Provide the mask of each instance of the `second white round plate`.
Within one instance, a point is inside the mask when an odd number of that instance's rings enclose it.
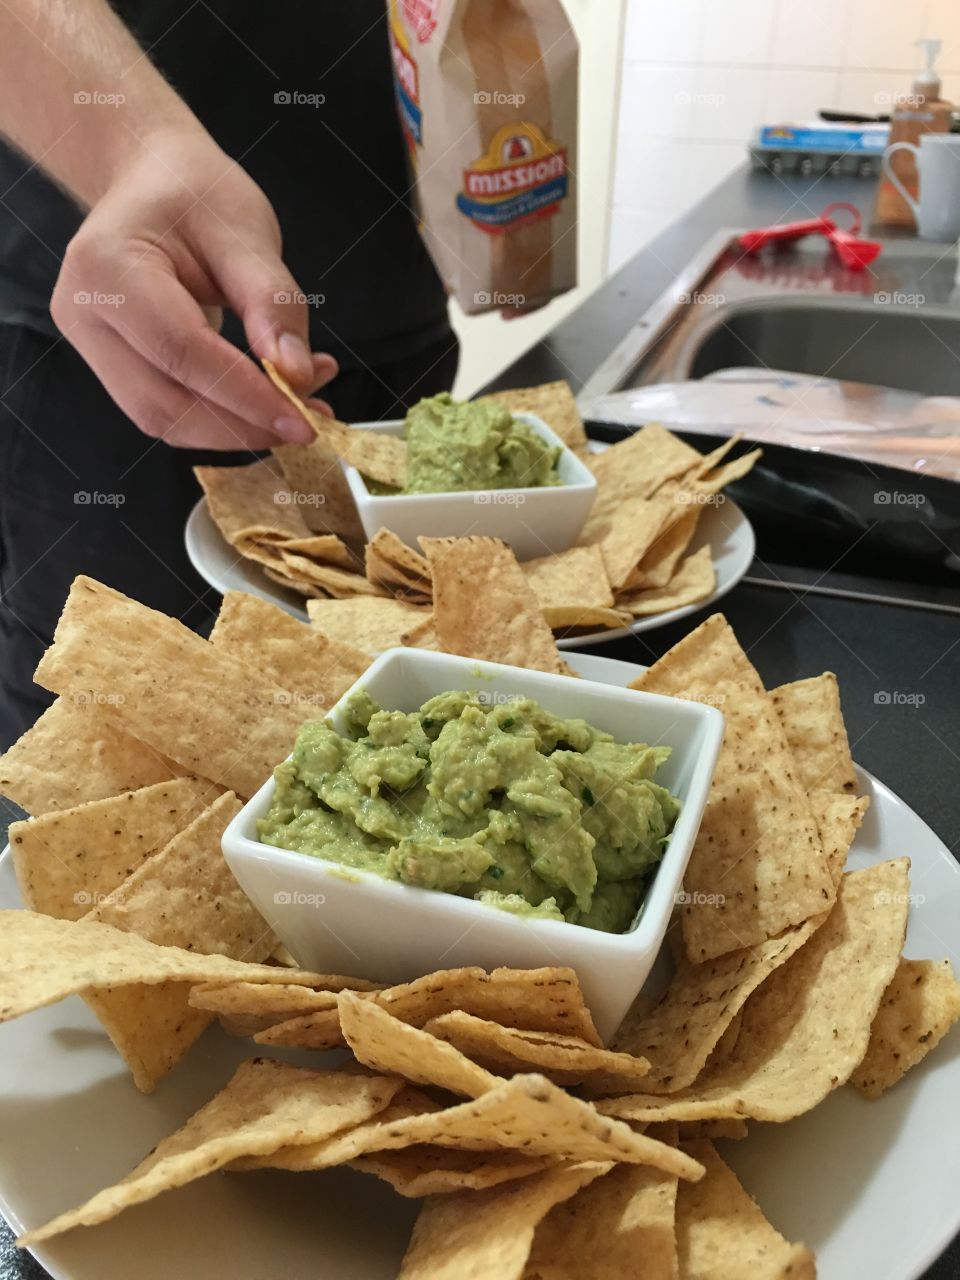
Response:
[[[710,504],[702,514],[690,552],[709,544],[717,578],[715,591],[707,599],[648,617],[638,618],[628,627],[558,637],[558,648],[568,649],[610,641],[666,625],[714,604],[734,587],[747,572],[755,554],[755,538],[752,526],[742,510],[729,499]],[[185,528],[185,544],[190,561],[203,579],[222,594],[229,590],[245,591],[277,605],[301,620],[307,619],[303,597],[272,582],[259,565],[242,557],[223,537],[210,516],[205,498],[201,498],[192,511]]]

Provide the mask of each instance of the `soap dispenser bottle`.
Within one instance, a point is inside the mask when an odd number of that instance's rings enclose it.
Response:
[[[916,43],[923,51],[925,67],[915,80],[910,93],[896,98],[891,113],[889,145],[903,141],[919,145],[921,136],[928,132],[941,133],[950,131],[953,104],[940,98],[941,84],[935,65],[943,43],[938,39],[920,39]],[[914,227],[915,221],[912,210],[887,177],[882,174],[877,192],[874,209],[874,220],[876,224],[900,227]],[[891,157],[890,166],[914,199],[918,197],[918,173],[914,156],[908,149],[901,149]]]

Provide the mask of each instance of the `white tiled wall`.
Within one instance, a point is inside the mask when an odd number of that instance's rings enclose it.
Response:
[[[621,264],[745,159],[745,144],[754,125],[814,117],[822,106],[876,113],[888,109],[893,94],[907,91],[921,58],[912,41],[934,35],[945,41],[940,61],[945,97],[960,103],[960,0],[627,0],[621,98],[608,257],[610,271]]]

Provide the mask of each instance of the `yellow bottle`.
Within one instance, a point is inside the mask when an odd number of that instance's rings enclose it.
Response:
[[[915,43],[923,50],[926,66],[914,82],[910,93],[896,98],[891,114],[889,145],[904,141],[918,145],[924,132],[943,133],[950,129],[953,104],[940,97],[941,83],[934,64],[943,44],[940,39],[921,39]],[[914,228],[915,222],[912,210],[887,177],[881,174],[874,207],[874,224]],[[891,167],[915,200],[918,194],[918,176],[915,158],[909,150],[901,149],[890,159]]]

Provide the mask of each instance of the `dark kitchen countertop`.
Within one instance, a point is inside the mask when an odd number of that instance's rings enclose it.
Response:
[[[828,669],[837,673],[854,756],[914,808],[956,854],[960,846],[960,790],[951,784],[960,763],[960,719],[956,712],[960,619],[955,615],[766,588],[742,583],[724,599],[722,607],[768,687]],[[868,219],[874,183],[863,179],[777,177],[754,173],[745,165],[638,254],[553,331],[494,380],[487,390],[566,378],[577,389],[623,335],[714,231],[721,227],[752,226],[810,216],[835,199],[856,203]],[[825,574],[767,560],[762,545],[751,575],[804,584],[816,582],[856,590],[878,590],[877,582],[844,572],[844,547]],[[706,612],[665,628],[592,648],[592,652],[648,665],[701,621]],[[0,1218],[0,1280],[46,1280],[47,1271],[13,1246],[11,1234]],[[924,1275],[924,1280],[960,1280],[960,1243],[958,1239]],[[922,598],[960,605],[960,592],[946,587]],[[887,694],[920,695],[924,702],[883,702]]]

